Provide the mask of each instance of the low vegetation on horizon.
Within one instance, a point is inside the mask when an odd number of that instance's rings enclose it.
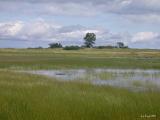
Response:
[[[122,42],[117,42],[116,45],[110,45],[98,46],[94,46],[96,39],[96,34],[94,33],[86,33],[85,37],[84,38],[84,45],[79,46],[77,45],[64,46],[60,43],[59,42],[51,43],[49,44],[49,48],[54,49],[59,48],[63,48],[65,50],[77,50],[87,48],[91,48],[104,49],[109,48],[107,49],[120,48],[128,48],[128,46],[124,46],[126,45]],[[44,47],[38,46],[40,47],[32,48],[28,48],[31,49],[41,49]]]

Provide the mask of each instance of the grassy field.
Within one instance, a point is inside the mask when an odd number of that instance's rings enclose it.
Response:
[[[14,70],[25,69],[56,69],[83,68],[129,68],[152,69],[160,69],[160,50],[148,50],[116,49],[108,49],[102,50],[92,49],[88,49],[76,51],[71,51],[44,49],[0,49],[0,120],[160,120],[160,91],[155,91],[135,92],[120,88],[116,88],[107,86],[98,86],[92,85],[86,82],[61,82],[53,78],[50,78],[38,75],[30,75],[32,74],[14,72]]]
[[[61,82],[55,81],[51,79],[40,76],[23,74],[6,71],[1,71],[0,74],[0,119],[3,120],[105,120],[134,120],[138,119],[143,120],[140,115],[155,115],[159,118],[160,108],[160,99],[159,92],[150,92],[152,91],[144,92],[133,92],[121,89],[108,87],[104,86],[99,87],[88,84],[75,82]]]
[[[45,69],[66,68],[103,68],[132,68],[153,69],[160,69],[160,50],[148,50],[118,49],[106,49],[102,50],[94,49],[88,49],[73,51],[66,51],[59,49],[53,49],[55,50],[49,49],[0,49],[0,68],[15,69]]]

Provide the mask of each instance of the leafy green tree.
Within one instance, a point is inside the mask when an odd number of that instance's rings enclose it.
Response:
[[[124,48],[125,47],[123,42],[117,42],[117,47],[120,48]]]
[[[84,36],[85,43],[84,43],[86,47],[90,48],[94,46],[92,45],[95,44],[96,38],[96,34],[94,33],[87,33],[85,37]]]

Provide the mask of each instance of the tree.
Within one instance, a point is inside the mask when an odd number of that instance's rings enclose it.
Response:
[[[86,47],[90,48],[94,46],[92,45],[95,44],[96,38],[96,37],[95,33],[87,33],[85,37],[84,36],[85,43],[84,43]]]
[[[53,43],[49,44],[50,47],[48,48],[62,48],[62,45],[59,43]]]
[[[117,42],[117,47],[120,48],[124,48],[125,47],[123,42]]]

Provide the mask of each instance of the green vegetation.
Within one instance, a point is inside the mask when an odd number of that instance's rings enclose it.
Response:
[[[143,92],[135,92],[124,89],[117,88],[106,86],[101,86],[91,85],[87,80],[86,82],[74,81],[66,82],[62,81],[58,81],[52,78],[48,78],[40,75],[35,75],[19,72],[13,72],[14,70],[37,69],[53,69],[58,68],[58,69],[81,68],[129,68],[156,69],[160,69],[160,50],[149,50],[115,49],[83,49],[76,51],[68,51],[61,49],[0,49],[0,120],[137,120],[144,120],[147,118],[141,118],[141,116],[150,115],[156,115],[156,120],[160,119],[160,100],[159,91],[153,91],[151,90]],[[107,75],[107,76],[102,73],[100,76],[102,78],[108,77],[112,77],[112,75]],[[137,86],[141,86],[141,84],[135,82],[134,85]]]
[[[85,47],[89,48],[93,47],[94,43],[95,45],[96,38],[96,34],[94,33],[87,33],[85,37],[84,36],[85,44],[84,42],[85,46]]]
[[[6,71],[0,71],[0,119],[3,120],[107,120],[134,120],[138,119],[142,115],[156,115],[158,120],[160,109],[160,102],[159,104],[160,99],[159,92],[131,92],[126,90],[104,86],[93,86],[87,83],[71,82],[60,82],[47,78],[40,76],[32,75],[21,73],[17,73]]]
[[[117,42],[117,47],[120,48],[128,48],[128,46],[125,46],[123,42]]]
[[[112,49],[117,47],[115,46],[107,45],[109,46],[98,46],[93,48],[102,49]]]
[[[81,49],[81,47],[77,46],[66,46],[62,49],[67,50],[77,50]]]
[[[160,51],[158,50],[150,50],[118,49],[96,49],[92,48],[94,49],[84,49],[73,51],[67,51],[60,49],[0,49],[0,69],[4,68],[9,69],[46,69],[65,68],[132,68],[153,69],[160,69]]]
[[[117,77],[116,73],[106,72],[99,72],[101,73],[97,73],[92,76],[95,76],[101,80],[112,80],[116,78]]]
[[[50,45],[49,43],[49,48],[62,48],[63,46],[59,43],[51,43]]]

